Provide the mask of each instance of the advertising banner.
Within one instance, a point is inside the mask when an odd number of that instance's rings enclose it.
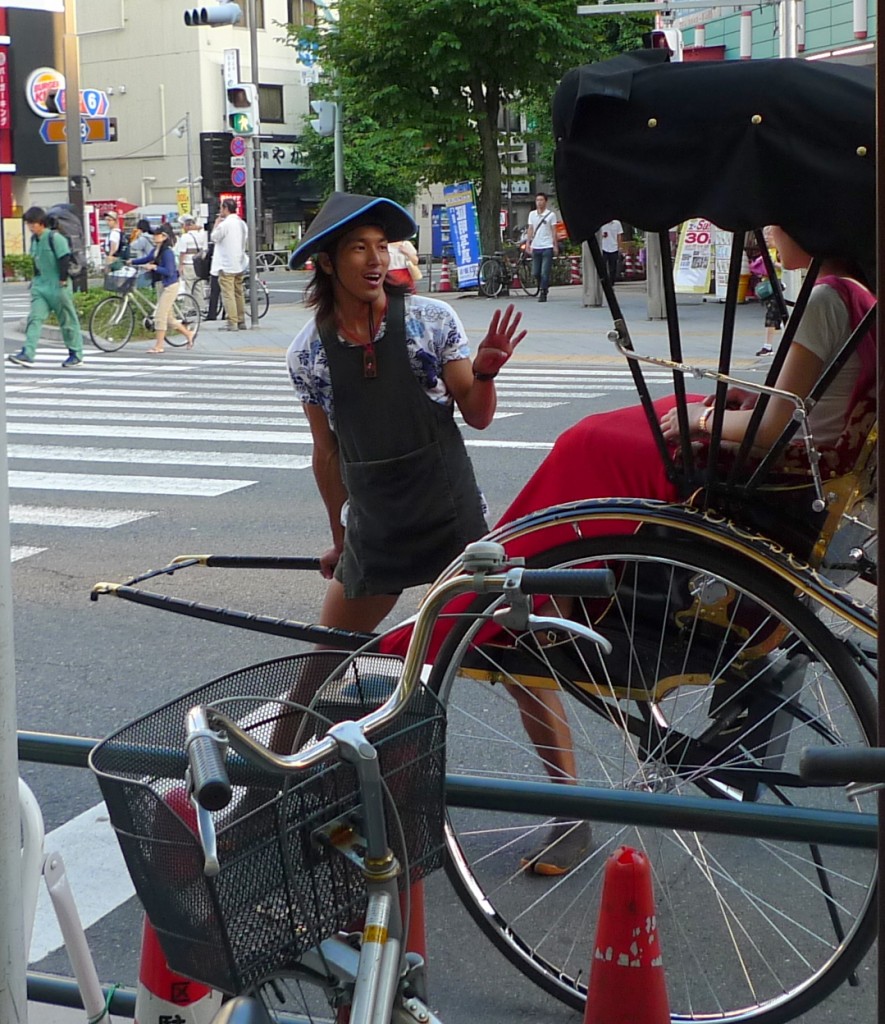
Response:
[[[715,229],[709,220],[701,219],[691,219],[682,224],[679,235],[674,266],[674,283],[676,292],[686,294],[705,294],[709,293],[714,264],[713,233]]]
[[[459,288],[469,288],[478,286],[478,270],[480,251],[476,202],[474,188],[470,181],[444,186],[444,196],[448,213],[450,240],[455,256]]]

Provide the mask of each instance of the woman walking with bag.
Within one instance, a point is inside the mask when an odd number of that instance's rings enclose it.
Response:
[[[137,266],[142,265],[153,273],[155,281],[160,285],[159,294],[154,313],[156,335],[154,347],[146,350],[151,354],[160,354],[164,353],[166,335],[169,329],[176,330],[187,338],[187,349],[193,348],[195,333],[174,318],[173,304],[179,292],[180,284],[179,275],[173,250],[171,232],[166,225],[160,224],[153,232],[155,249],[151,255],[130,261],[131,265]]]

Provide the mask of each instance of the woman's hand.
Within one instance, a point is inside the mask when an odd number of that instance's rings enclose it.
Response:
[[[689,403],[686,407],[687,419],[691,438],[707,436],[707,431],[702,429],[700,421],[702,416],[709,410],[713,403],[712,396],[699,403]],[[660,424],[665,441],[676,442],[681,438],[677,413],[677,407],[673,407],[661,417]]]
[[[487,333],[479,345],[473,364],[473,373],[496,375],[512,355],[516,347],[523,339],[527,332],[518,330],[522,317],[521,313],[514,314],[514,306],[510,303],[502,314],[500,310],[494,311]]]

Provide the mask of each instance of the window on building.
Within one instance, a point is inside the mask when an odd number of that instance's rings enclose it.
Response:
[[[316,8],[314,0],[287,0],[288,23],[298,26],[314,26],[316,23]]]
[[[264,0],[255,0],[256,20],[256,27],[259,29],[265,29],[264,4]],[[237,24],[240,27],[248,27],[248,0],[230,0],[239,6],[243,12],[242,20]]]
[[[261,123],[285,124],[283,98],[283,85],[266,85],[260,84],[258,87],[260,119]]]

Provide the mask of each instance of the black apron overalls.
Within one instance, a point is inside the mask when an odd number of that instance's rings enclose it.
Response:
[[[376,348],[377,376],[365,376],[363,347],[341,344],[331,323],[319,331],[329,365],[342,476],[349,498],[341,576],[347,597],[397,593],[408,587],[431,582],[471,542],[487,532],[474,472],[451,408],[430,399],[410,366],[406,340],[403,295],[390,295],[385,334]]]

